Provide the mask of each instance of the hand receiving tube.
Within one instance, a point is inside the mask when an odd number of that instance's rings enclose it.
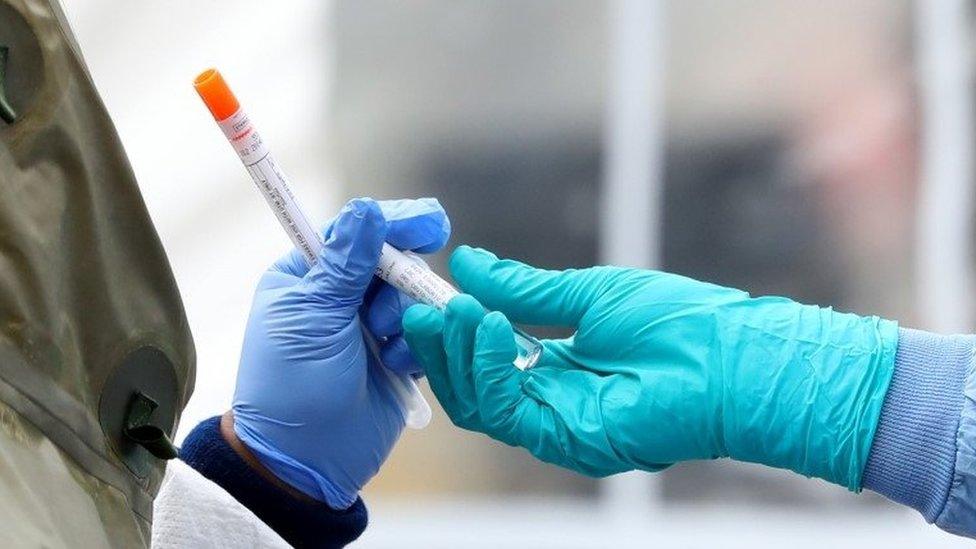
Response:
[[[468,294],[453,298],[444,313],[418,304],[404,315],[405,336],[413,352],[426,369],[430,386],[455,424],[527,449],[538,458],[590,475],[599,476],[635,469],[654,471],[683,460],[729,457],[793,470],[857,490],[892,372],[898,335],[895,322],[841,313],[776,297],[751,298],[747,293],[661,272],[609,267],[547,272],[463,246],[454,253],[449,266],[455,279]],[[567,326],[577,329],[570,339],[544,341],[543,355],[534,369],[522,371],[509,367],[515,350],[511,322]]]

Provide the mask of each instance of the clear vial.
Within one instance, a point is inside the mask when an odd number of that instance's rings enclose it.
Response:
[[[527,370],[535,366],[541,356],[543,349],[542,343],[540,341],[516,327],[514,331],[516,343],[518,350],[518,355],[512,363],[520,370]]]

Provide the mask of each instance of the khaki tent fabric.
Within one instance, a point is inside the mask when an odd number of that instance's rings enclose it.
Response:
[[[147,545],[146,522],[132,513],[123,493],[81,469],[70,457],[60,450],[35,427],[6,405],[0,403],[0,514],[1,520],[0,547],[71,547],[76,548],[137,547]]]
[[[137,390],[160,402],[162,428],[171,433],[190,394],[194,375],[194,351],[180,297],[159,239],[150,221],[116,132],[95,90],[59,7],[44,0],[0,0],[0,45],[8,52],[2,89],[18,117],[11,125],[0,121],[0,524],[0,546],[96,546],[129,547],[148,544],[153,497],[162,478],[164,464],[120,438],[125,396]]]

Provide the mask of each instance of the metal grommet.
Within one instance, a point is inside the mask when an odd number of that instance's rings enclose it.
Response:
[[[177,450],[171,441],[181,403],[176,374],[173,364],[162,350],[149,344],[134,349],[125,355],[110,374],[102,389],[99,404],[99,420],[108,441],[121,462],[137,477],[144,478],[159,464],[158,459],[170,459],[177,456]]]

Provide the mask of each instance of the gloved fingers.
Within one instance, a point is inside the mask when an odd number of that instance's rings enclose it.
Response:
[[[386,367],[396,373],[401,374],[407,374],[417,377],[417,375],[423,373],[423,368],[411,353],[407,343],[403,336],[394,336],[387,340],[382,342],[379,349],[381,362]]]
[[[432,253],[442,248],[449,238],[451,231],[450,221],[444,209],[435,198],[421,198],[419,199],[385,200],[377,202],[383,214],[387,228],[386,240],[393,246],[402,250],[409,250],[421,253]],[[303,277],[309,272],[309,266],[303,255],[296,249],[292,249],[273,264],[270,270],[282,272],[299,277]],[[323,240],[328,240],[332,235],[337,218],[333,218],[322,228]]]
[[[386,234],[386,224],[378,204],[370,199],[356,199],[347,203],[336,220],[316,264],[309,270],[304,279],[309,288],[309,295],[318,300],[332,304],[357,308],[361,304],[365,292],[372,279]]]
[[[447,368],[447,361],[444,349],[444,313],[434,308],[421,303],[408,308],[403,317],[404,337],[413,355],[426,372],[429,385],[443,408],[452,419],[460,412],[456,396],[451,388]]]
[[[465,292],[469,293],[490,309],[500,311],[513,321],[532,324],[561,325],[575,327],[592,303],[599,297],[591,270],[554,271],[538,269],[513,260],[501,260],[488,251],[462,245],[454,251],[450,260],[450,269],[454,278]]]
[[[496,311],[486,315],[478,326],[475,336],[475,346],[472,366],[476,396],[480,411],[481,420],[492,436],[513,445],[518,437],[514,433],[518,417],[516,413],[520,404],[525,399],[521,386],[525,373],[513,365],[517,352],[512,325],[502,313]]]
[[[392,337],[402,333],[402,319],[405,311],[417,302],[386,283],[377,279],[375,291],[368,292],[364,309],[363,319],[366,326],[374,336],[380,339]]]
[[[432,253],[443,247],[450,237],[451,225],[446,212],[436,198],[420,198],[420,199],[386,200],[379,202],[387,225],[387,234],[386,239],[389,244],[401,250],[410,250],[420,253]]]
[[[472,368],[474,353],[475,334],[479,325],[487,312],[478,301],[469,295],[461,294],[451,299],[444,312],[444,346],[447,363],[448,378],[459,405],[459,416],[452,418],[456,424],[464,428],[480,430],[482,424],[478,410]]]

